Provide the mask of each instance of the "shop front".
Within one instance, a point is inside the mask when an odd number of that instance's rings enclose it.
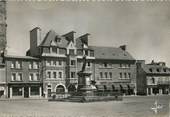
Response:
[[[8,87],[8,97],[11,98],[30,98],[34,97],[32,98],[39,97],[39,99],[42,95],[42,84],[10,84]]]

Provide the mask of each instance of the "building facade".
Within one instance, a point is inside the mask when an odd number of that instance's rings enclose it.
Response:
[[[43,39],[41,36],[41,29],[37,27],[30,31],[30,48],[27,52],[27,55],[30,56],[39,58],[41,61],[41,76],[43,80],[43,92],[46,97],[50,96],[51,92],[66,92],[75,91],[77,87],[78,83],[78,77],[77,73],[82,69],[83,63],[83,57],[86,56],[87,63],[85,69],[86,67],[86,72],[90,72],[89,82],[95,81],[97,86],[98,90],[119,91],[123,92],[125,94],[135,94],[136,90],[136,84],[135,86],[136,78],[136,73],[135,60],[126,50],[126,46],[116,47],[118,48],[110,47],[104,47],[90,46],[88,42],[90,34],[85,34],[77,38],[74,38],[74,30],[68,33],[63,35],[58,35],[54,30],[50,30]]]
[[[6,81],[8,89],[7,96],[10,98],[25,98],[38,97],[38,98],[42,96],[42,79],[40,76],[40,68],[39,70],[40,64],[39,59],[31,57],[25,56],[27,57],[17,56],[11,56],[7,55],[5,56],[6,76]]]
[[[157,63],[153,61],[149,64],[145,64],[145,61],[138,61],[137,64],[137,90],[139,95],[152,95],[161,94],[159,95],[166,94],[170,94],[170,70],[166,65],[164,62],[159,62]]]

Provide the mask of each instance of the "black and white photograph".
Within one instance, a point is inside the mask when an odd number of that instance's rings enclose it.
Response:
[[[170,117],[170,0],[0,0],[0,117]]]

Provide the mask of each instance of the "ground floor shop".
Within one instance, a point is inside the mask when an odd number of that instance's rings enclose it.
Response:
[[[64,83],[56,82],[45,82],[43,87],[44,89],[43,96],[47,98],[52,96],[52,94],[60,93],[64,93],[68,92],[68,91]]]
[[[146,88],[147,92],[147,95],[157,95],[157,94],[161,95],[166,94],[170,94],[170,85],[158,85],[154,86],[147,86],[147,90]]]
[[[6,84],[0,84],[0,98],[6,98],[7,96],[7,88]]]
[[[123,94],[124,95],[135,95],[135,85],[130,83],[117,83],[107,84],[101,83],[103,84],[96,85],[97,90],[100,91],[104,91],[109,92],[110,91],[115,92],[119,92]]]
[[[42,95],[42,89],[43,91],[42,86],[42,84],[9,84],[8,87],[8,97],[11,98],[33,98],[31,97],[36,98],[40,98]]]

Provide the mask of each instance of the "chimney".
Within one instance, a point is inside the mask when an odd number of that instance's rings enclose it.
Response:
[[[137,67],[143,67],[145,64],[145,60],[137,60],[136,63]]]
[[[41,41],[41,29],[38,27],[35,28],[30,31],[30,55],[33,56],[37,56],[39,52],[39,49],[37,48],[41,43],[42,39]]]
[[[126,51],[126,45],[122,45],[118,48],[120,48],[124,51]]]
[[[41,29],[38,27],[35,28],[30,31],[30,44],[32,44],[35,43],[36,44],[36,46],[39,46],[42,40],[41,40]],[[31,45],[30,46],[31,46]]]
[[[90,34],[88,33],[85,34],[79,37],[84,44],[88,45],[88,39]]]
[[[68,41],[73,41],[74,43],[74,33],[77,33],[74,31],[70,31],[72,32],[69,32],[63,35]]]

